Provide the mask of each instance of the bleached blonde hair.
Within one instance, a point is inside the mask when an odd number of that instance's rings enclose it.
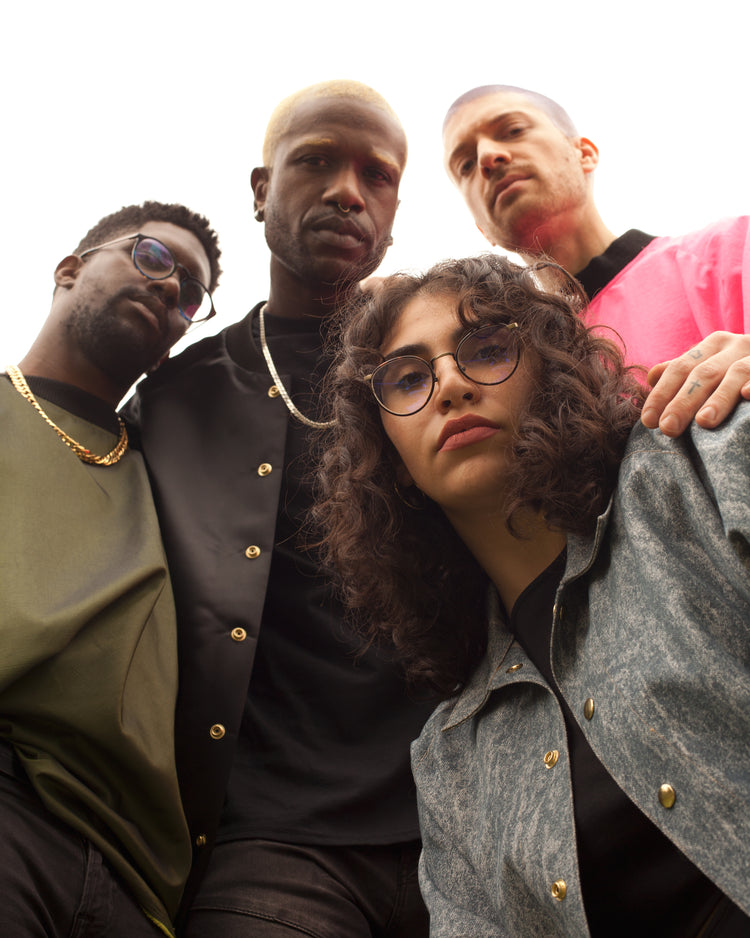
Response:
[[[391,116],[403,132],[403,128],[397,115],[382,95],[369,86],[355,80],[340,79],[316,83],[300,90],[283,99],[272,112],[265,134],[262,151],[263,165],[267,168],[271,168],[280,139],[290,130],[294,112],[300,103],[310,100],[326,98],[347,98],[373,105]]]

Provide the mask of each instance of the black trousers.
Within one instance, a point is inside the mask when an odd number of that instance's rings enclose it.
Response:
[[[428,914],[420,896],[417,879],[418,843],[365,847],[332,847],[298,846],[263,840],[241,840],[215,846],[208,871],[188,917],[185,932],[186,938],[299,938],[428,938]]]
[[[9,746],[0,740],[0,921],[0,934],[5,938],[151,938],[164,937],[163,932],[148,919],[123,883],[92,844],[50,813],[41,802]]]

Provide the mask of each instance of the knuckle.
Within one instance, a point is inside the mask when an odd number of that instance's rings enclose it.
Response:
[[[732,378],[747,379],[750,375],[750,356],[741,358],[732,362],[727,370],[727,376],[731,375]]]
[[[714,358],[710,358],[701,362],[692,369],[692,378],[704,384],[717,384],[726,373],[727,369],[718,362]]]

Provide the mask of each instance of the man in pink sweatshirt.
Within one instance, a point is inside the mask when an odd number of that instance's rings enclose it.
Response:
[[[555,101],[535,92],[502,84],[474,88],[457,99],[446,114],[443,130],[445,166],[466,202],[479,229],[492,244],[520,254],[527,262],[546,256],[577,276],[591,299],[586,321],[620,337],[628,361],[650,367],[649,382],[657,385],[644,406],[643,422],[672,436],[681,433],[693,417],[704,427],[719,425],[741,397],[750,397],[750,304],[750,218],[725,219],[701,231],[681,237],[654,237],[634,228],[618,238],[603,222],[593,198],[593,174],[598,162],[598,149],[592,141],[579,135],[569,116]]]

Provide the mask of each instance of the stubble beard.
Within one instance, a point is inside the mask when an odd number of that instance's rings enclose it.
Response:
[[[293,233],[288,226],[273,210],[267,208],[265,220],[265,238],[272,255],[295,277],[304,283],[318,285],[345,294],[378,268],[384,257],[390,243],[390,230],[369,250],[367,256],[350,262],[334,255],[325,256],[308,248],[302,235]]]
[[[159,324],[159,338],[144,338],[145,326],[141,329],[125,319],[117,309],[118,303],[129,297],[128,291],[122,291],[98,308],[90,303],[82,303],[73,310],[66,324],[67,331],[88,360],[104,374],[118,384],[128,387],[158,361],[171,345],[165,322]]]

